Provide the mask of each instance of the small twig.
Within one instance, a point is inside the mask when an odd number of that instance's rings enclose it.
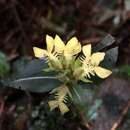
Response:
[[[6,43],[10,41],[10,40],[18,31],[18,29],[13,29],[15,30],[12,30],[8,32],[6,37],[3,42],[3,43],[7,44]]]
[[[66,26],[62,25],[62,27],[58,25],[57,25],[44,17],[41,17],[39,21],[38,20],[38,24],[40,20],[40,25],[43,29],[46,28],[47,28],[58,33],[65,34],[66,28]]]
[[[83,112],[79,111],[81,112],[79,112],[82,120],[82,124],[89,130],[92,130],[92,127],[86,119],[86,118]]]
[[[85,127],[87,130],[92,130],[92,124],[91,126],[90,122],[88,122],[87,118],[83,110],[81,110],[81,109],[77,104],[73,104],[75,107],[77,111],[76,111],[79,116],[81,120],[80,122],[81,126]]]
[[[3,99],[1,99],[0,102],[0,118],[3,112],[5,103]]]
[[[129,109],[130,105],[130,100],[127,105],[122,112],[121,115],[117,121],[115,122],[110,130],[116,130],[118,128],[122,121],[124,117],[127,113]]]

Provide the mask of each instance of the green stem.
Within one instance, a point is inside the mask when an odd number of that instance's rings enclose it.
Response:
[[[69,89],[72,95],[72,100],[74,104],[77,109],[79,114],[82,121],[82,124],[88,128],[90,130],[91,130],[91,128],[88,122],[87,113],[86,115],[87,108],[87,104],[83,102],[85,101],[82,100],[82,93],[81,88],[79,91],[76,89],[77,85],[76,83],[72,83],[69,85]]]

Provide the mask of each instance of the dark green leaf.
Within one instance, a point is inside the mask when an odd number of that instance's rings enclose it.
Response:
[[[90,90],[92,89],[85,89],[88,88],[87,85],[87,83],[85,87],[87,88],[84,88],[78,85],[73,87],[72,88],[71,92],[74,97],[76,97],[73,99],[77,101],[76,102],[80,104],[80,103],[84,103],[81,105],[85,106],[83,105],[87,106],[84,104],[89,103],[92,101],[93,93],[94,95],[93,91]]]
[[[87,83],[83,81],[80,81],[79,83],[81,88],[82,87],[84,89],[93,89],[97,86],[94,84],[96,82],[92,83],[94,82],[90,83],[92,82],[87,82]]]
[[[87,114],[88,118],[88,119],[92,120],[96,118],[97,116],[97,111],[100,106],[101,106],[102,102],[102,100],[98,99],[94,102],[94,106],[93,104],[89,109]]]
[[[72,86],[74,87],[70,88],[70,91],[72,95],[72,99],[74,103],[77,107],[79,110],[80,111],[82,111],[83,112],[86,119],[88,120],[88,117],[89,105],[90,107],[93,101],[93,98],[94,96],[92,91],[88,89],[84,89],[77,85],[78,86]]]
[[[95,46],[93,48],[94,51],[99,51],[103,49],[108,46],[109,46],[114,42],[115,42],[114,36],[113,38],[109,33],[108,35],[104,38]]]
[[[45,68],[47,68],[47,65],[44,59],[40,60],[41,59],[36,59],[29,61],[28,61],[24,59],[23,60],[21,59],[15,62],[13,67],[15,72],[14,71],[13,77],[16,78],[23,78],[35,76],[41,76],[42,74],[42,70]]]
[[[53,89],[54,88],[58,87],[61,83],[56,77],[27,77],[29,78],[24,78],[15,80],[11,82],[10,81],[10,86],[11,86],[18,89],[25,90],[32,92],[47,92]]]
[[[83,89],[81,88],[77,85],[72,87],[71,86],[70,91],[72,95],[72,99],[74,102],[74,103],[83,107],[84,106],[83,99]]]
[[[72,98],[74,103],[79,109],[81,111],[85,114],[84,115],[88,121],[91,120],[95,119],[97,115],[97,113],[96,113],[98,108],[101,106],[102,102],[100,99],[98,99],[94,100],[94,95],[93,91],[92,91],[89,89],[84,89],[77,85],[78,86],[74,86],[70,89],[72,96]]]
[[[105,58],[102,63],[103,66],[108,68],[112,68],[116,63],[118,58],[118,47],[114,47],[116,48],[109,49],[106,53]]]
[[[45,92],[49,91],[54,88],[59,86],[60,85],[60,81],[54,77],[49,77],[50,75],[52,76],[56,74],[52,73],[43,72],[43,68],[44,69],[48,67],[44,59],[40,60],[39,59],[35,59],[31,61],[29,61],[25,59],[22,60],[18,60],[14,65],[13,68],[16,69],[14,73],[11,75],[2,80],[5,86],[8,86],[13,87],[18,89],[21,88],[23,90],[27,90],[33,92]]]

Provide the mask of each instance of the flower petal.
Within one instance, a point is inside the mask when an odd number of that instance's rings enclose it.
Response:
[[[43,49],[37,47],[33,47],[33,49],[35,57],[41,58],[45,57],[46,54],[47,56],[47,51]]]
[[[52,110],[58,107],[58,102],[54,100],[50,101],[48,103],[51,110]]]
[[[51,53],[54,47],[54,40],[51,36],[47,35],[46,36],[47,49],[48,52]]]
[[[69,109],[65,103],[61,102],[59,104],[59,108],[61,112],[62,115],[69,111]]]
[[[96,65],[97,67],[104,58],[105,54],[104,52],[96,52],[98,53],[93,53],[91,57],[91,60],[92,64]]]
[[[58,35],[56,35],[54,40],[55,42],[55,51],[59,53],[62,53],[65,47],[65,44],[64,43]]]
[[[64,53],[65,55],[69,54],[70,55],[74,55],[80,52],[81,50],[81,45],[76,37],[74,37],[70,39],[67,43],[65,47]]]
[[[82,49],[84,56],[85,54],[86,59],[90,59],[89,58],[91,55],[91,44],[90,44],[83,46]]]
[[[95,69],[94,70],[98,77],[99,76],[101,78],[105,78],[112,74],[113,73],[109,70],[101,67],[95,67]]]

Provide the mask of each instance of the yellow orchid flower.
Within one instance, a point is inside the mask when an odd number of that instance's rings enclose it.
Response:
[[[54,108],[59,108],[60,111],[62,115],[69,111],[69,109],[65,103],[61,101],[53,100],[48,102],[50,109],[51,110],[56,109]]]
[[[63,53],[63,54],[66,59],[67,60],[71,60],[73,55],[74,55],[78,54],[81,50],[81,45],[76,37],[72,37],[67,43],[66,46],[64,43],[58,35],[56,35],[54,40],[55,42],[55,51],[59,53]]]
[[[67,99],[66,95],[67,97],[67,94],[71,95],[68,88],[66,87],[68,86],[62,85],[61,86],[57,88],[52,90],[51,92],[52,93],[50,94],[55,93],[55,100],[52,100],[48,102],[50,109],[51,110],[56,109],[54,108],[59,108],[62,115],[63,114],[64,114],[69,111],[69,109],[65,103],[66,103]]]
[[[89,78],[90,78],[90,74],[92,75],[96,75],[95,74],[101,78],[105,78],[109,76],[112,72],[110,70],[103,68],[99,66],[100,62],[103,61],[105,54],[104,52],[98,52],[91,54],[91,44],[89,44],[82,47],[82,49],[83,53],[85,57],[85,59],[82,55],[81,59],[83,64],[82,66],[84,71],[83,75],[88,77]]]
[[[53,66],[53,67],[62,69],[62,66],[60,62],[57,57],[56,52],[54,50],[54,40],[51,36],[47,35],[46,36],[47,49],[45,50],[46,49],[41,49],[37,47],[33,47],[35,57],[41,58],[48,57],[48,61],[50,61],[49,66]]]

